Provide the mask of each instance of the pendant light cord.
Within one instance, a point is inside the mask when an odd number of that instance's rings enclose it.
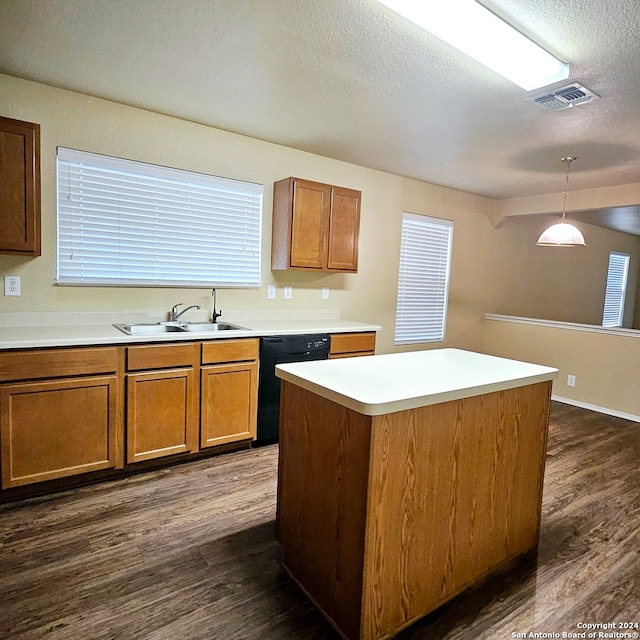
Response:
[[[562,213],[562,223],[566,222],[565,221],[566,207],[567,194],[568,190],[569,178],[570,164],[577,158],[574,156],[568,156],[561,159],[567,164],[566,178],[564,194]]]

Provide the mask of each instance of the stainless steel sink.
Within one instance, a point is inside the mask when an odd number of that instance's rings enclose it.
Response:
[[[158,323],[152,324],[145,324],[139,323],[137,324],[116,324],[112,325],[124,333],[130,335],[147,335],[160,334],[174,332],[180,332],[182,331],[178,325],[166,325]]]
[[[180,325],[183,331],[192,332],[205,332],[216,331],[239,330],[247,330],[243,327],[227,323],[215,322],[217,323],[203,323],[187,322]]]
[[[205,332],[216,331],[239,330],[247,330],[243,327],[227,323],[193,323],[189,322],[179,323],[161,322],[163,323],[146,323],[114,324],[113,326],[128,335],[154,335],[167,333],[186,332]]]

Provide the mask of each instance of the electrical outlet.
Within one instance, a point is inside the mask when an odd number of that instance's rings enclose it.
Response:
[[[267,299],[271,300],[276,299],[276,286],[274,285],[268,285],[267,288]]]
[[[576,376],[574,375],[568,375],[567,378],[567,386],[571,387],[575,387],[576,385]]]
[[[292,286],[284,286],[284,299],[292,299]]]
[[[329,287],[322,287],[321,294],[321,298],[324,300],[328,300],[329,298]]]
[[[4,282],[5,287],[4,296],[20,296],[20,276],[5,276]]]

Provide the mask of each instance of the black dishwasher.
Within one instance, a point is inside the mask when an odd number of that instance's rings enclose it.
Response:
[[[315,334],[313,335],[298,335],[262,338],[260,346],[257,433],[257,437],[253,444],[259,446],[278,442],[279,430],[280,380],[275,374],[276,364],[328,359],[330,347],[330,337],[326,334]]]

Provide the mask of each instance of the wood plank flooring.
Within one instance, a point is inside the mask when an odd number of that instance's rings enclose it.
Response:
[[[336,634],[278,567],[278,548],[274,540],[277,445],[184,464],[142,475],[0,506],[0,637],[4,640],[250,640],[335,640]],[[640,425],[553,402],[545,484],[541,538],[538,552],[461,596],[397,636],[400,640],[465,640],[514,638],[514,634],[579,632],[578,623],[640,622]]]

